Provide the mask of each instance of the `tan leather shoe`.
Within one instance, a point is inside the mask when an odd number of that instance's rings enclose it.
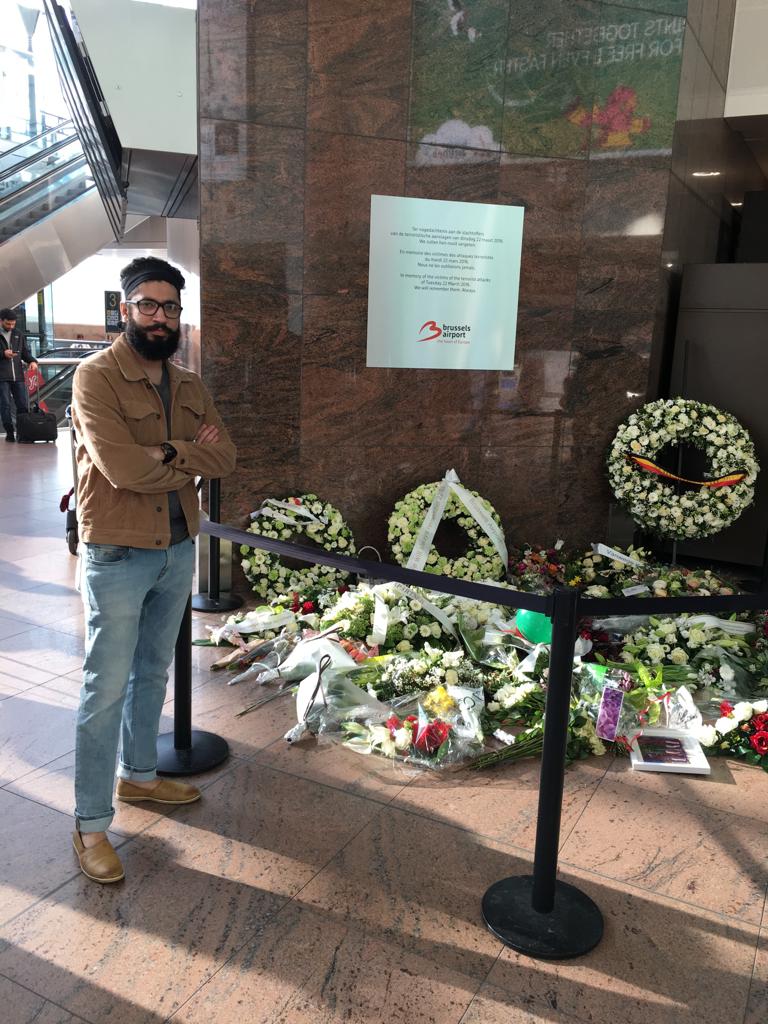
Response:
[[[74,831],[73,836],[73,845],[78,858],[81,870],[89,879],[104,884],[118,882],[125,877],[123,867],[117,854],[107,838],[92,847],[84,847],[79,831]]]
[[[116,794],[119,799],[125,802],[136,802],[149,801],[164,804],[175,805],[192,803],[200,799],[201,795],[200,790],[193,786],[185,783],[166,779],[158,779],[155,786],[151,788],[144,788],[134,785],[129,780],[118,778]]]

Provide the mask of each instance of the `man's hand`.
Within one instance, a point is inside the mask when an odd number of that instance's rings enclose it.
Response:
[[[3,354],[5,358],[9,359],[13,358],[15,354],[13,350],[11,349],[6,349]]]
[[[209,425],[205,424],[199,429],[193,443],[200,444],[216,444],[219,440],[219,433],[218,428],[214,425]]]

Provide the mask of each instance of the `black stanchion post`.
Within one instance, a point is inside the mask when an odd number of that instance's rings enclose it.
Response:
[[[208,593],[192,595],[192,607],[196,610],[205,612],[228,611],[242,607],[243,599],[233,593],[220,594],[220,538],[211,534],[208,538],[209,547],[208,570]],[[220,479],[210,479],[209,484],[209,518],[211,522],[220,523]]]
[[[212,733],[192,729],[191,718],[191,692],[192,662],[191,657],[192,635],[192,607],[190,598],[187,603],[176,643],[174,663],[174,731],[159,735],[157,747],[158,759],[157,770],[159,774],[177,776],[190,775],[209,770],[225,760],[229,753],[228,744],[224,739]]]
[[[582,955],[595,947],[603,935],[603,920],[599,909],[587,895],[567,883],[557,881],[557,866],[572,675],[579,595],[574,588],[560,588],[553,595],[553,630],[548,683],[533,876],[513,876],[497,882],[485,892],[482,903],[483,917],[490,930],[508,946],[533,957],[548,959],[565,959]]]

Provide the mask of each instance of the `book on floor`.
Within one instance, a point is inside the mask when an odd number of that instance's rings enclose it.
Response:
[[[711,771],[709,763],[698,740],[691,734],[668,729],[645,729],[632,739],[630,753],[632,770],[643,771],[676,772],[681,773],[709,775]]]

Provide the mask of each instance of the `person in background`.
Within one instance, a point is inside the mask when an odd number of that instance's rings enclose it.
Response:
[[[31,369],[37,371],[38,364],[30,352],[26,341],[16,329],[17,315],[13,309],[3,307],[0,311],[0,348],[2,355],[0,362],[0,418],[6,433],[6,442],[15,442],[16,438],[12,413],[11,399],[13,401],[17,414],[29,411],[27,388],[23,367],[24,363]]]
[[[85,611],[85,651],[81,695],[76,727],[75,778],[76,826],[72,841],[84,875],[99,883],[117,882],[124,877],[123,867],[106,834],[114,814],[115,760],[120,747],[117,796],[122,801],[176,805],[198,801],[201,792],[193,785],[157,777],[157,739],[169,665],[191,588],[199,509],[195,477],[227,477],[235,467],[235,448],[199,376],[169,361],[179,345],[180,297],[185,281],[179,270],[163,260],[144,256],[131,262],[120,274],[125,299],[120,308],[126,329],[112,345],[78,365],[73,384],[72,417],[76,437],[78,529],[83,546],[81,588]]]

